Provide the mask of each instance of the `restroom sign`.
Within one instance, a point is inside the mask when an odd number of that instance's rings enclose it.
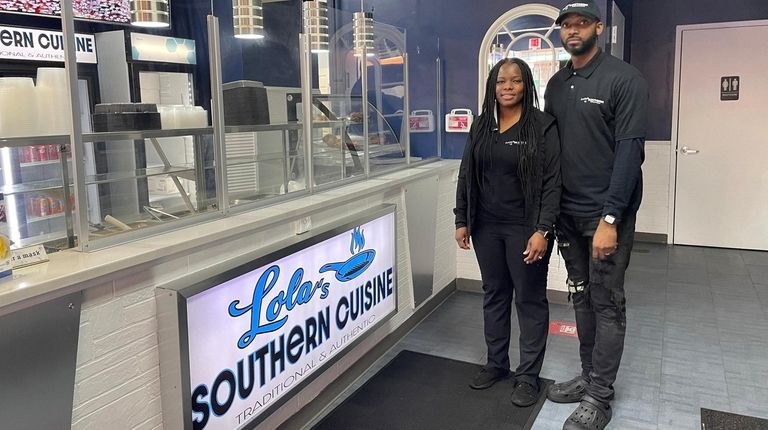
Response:
[[[726,77],[722,77],[720,81],[721,101],[734,101],[739,100],[739,96],[741,85],[741,80],[739,76],[730,76]]]

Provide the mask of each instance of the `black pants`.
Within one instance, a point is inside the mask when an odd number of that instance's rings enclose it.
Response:
[[[617,228],[617,250],[605,260],[592,260],[592,240],[601,218],[582,219],[562,214],[557,226],[558,245],[568,272],[568,282],[572,295],[580,344],[580,354],[583,374],[590,382],[586,393],[600,402],[608,403],[613,396],[613,388],[623,352],[626,327],[626,304],[624,286],[625,271],[629,264],[634,239],[635,223],[635,214],[621,220]]]
[[[510,369],[509,348],[511,332],[511,306],[513,297],[517,311],[520,334],[519,338],[520,364],[515,372],[518,382],[524,381],[538,387],[538,378],[544,357],[548,333],[549,317],[549,308],[546,294],[547,282],[547,271],[552,249],[550,247],[544,259],[532,265],[525,265],[522,254],[533,231],[532,227],[517,225],[495,224],[476,226],[472,234],[475,250],[482,276],[484,295],[483,309],[485,338],[488,350],[488,366],[506,369]]]

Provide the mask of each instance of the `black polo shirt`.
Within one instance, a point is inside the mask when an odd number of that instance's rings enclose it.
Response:
[[[546,111],[556,117],[561,141],[561,163],[563,184],[562,203],[562,212],[574,216],[591,217],[609,213],[618,217],[638,210],[642,194],[642,180],[640,166],[644,157],[643,148],[646,133],[648,90],[647,83],[639,71],[632,66],[601,51],[582,69],[574,69],[570,62],[549,80],[545,96]]]
[[[495,141],[489,145],[477,145],[475,152],[476,167],[482,174],[483,188],[479,195],[479,203],[477,213],[477,219],[482,223],[505,224],[525,224],[525,198],[518,173],[519,159],[520,161],[518,146],[529,144],[520,140],[520,122],[501,133],[497,133]]]

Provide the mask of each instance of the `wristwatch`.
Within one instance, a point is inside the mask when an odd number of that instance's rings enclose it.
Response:
[[[617,223],[617,219],[615,216],[608,214],[603,217],[603,221],[610,225],[614,225]]]
[[[548,241],[551,234],[550,231],[539,229],[535,232],[543,236]]]

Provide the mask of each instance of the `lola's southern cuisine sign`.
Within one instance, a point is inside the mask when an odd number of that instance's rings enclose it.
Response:
[[[64,38],[61,32],[4,26],[0,26],[0,59],[35,61],[64,62]],[[97,64],[97,59],[94,35],[76,34],[75,44],[77,62]]]
[[[312,377],[342,351],[396,311],[395,234],[394,213],[390,212],[373,220],[331,232],[315,241],[297,245],[298,250],[212,287],[188,298],[186,307],[191,410],[192,429],[235,429],[259,418],[263,413]]]

